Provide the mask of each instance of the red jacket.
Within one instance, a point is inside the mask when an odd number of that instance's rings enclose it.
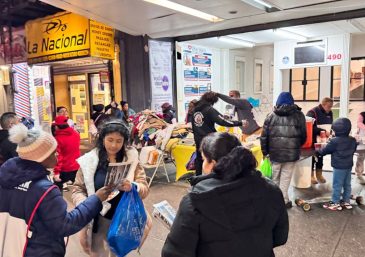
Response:
[[[54,169],[54,174],[57,175],[61,172],[65,172],[74,171],[79,169],[79,165],[75,160],[80,157],[80,135],[74,129],[69,127],[70,128],[56,130],[55,135],[58,144],[57,149],[58,156],[57,157],[57,164]]]

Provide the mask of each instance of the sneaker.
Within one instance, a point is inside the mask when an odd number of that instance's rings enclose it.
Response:
[[[344,202],[341,204],[342,208],[349,210],[353,209],[353,208],[351,204],[347,202]]]
[[[357,177],[359,184],[364,185],[365,185],[365,180],[363,176],[359,176]]]
[[[328,202],[329,203],[325,203],[323,206],[323,208],[334,211],[340,211],[342,210],[342,206],[338,203]]]
[[[285,205],[287,209],[293,208],[292,207],[292,201],[288,201]]]

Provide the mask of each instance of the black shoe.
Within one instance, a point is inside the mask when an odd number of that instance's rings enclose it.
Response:
[[[292,201],[288,201],[285,205],[287,209],[293,208],[292,207]]]

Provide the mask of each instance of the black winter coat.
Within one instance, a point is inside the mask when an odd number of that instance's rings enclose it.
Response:
[[[0,165],[1,167],[2,163],[11,158],[19,156],[18,155],[16,151],[17,145],[9,141],[9,134],[8,130],[0,130]]]
[[[274,256],[273,248],[285,244],[287,240],[289,226],[287,213],[281,191],[272,182],[261,177],[261,173],[254,171],[251,175],[232,182],[227,182],[208,176],[193,187],[192,191],[182,199],[176,218],[162,250],[162,257],[239,257],[243,256],[268,257]]]
[[[18,158],[12,158],[3,164],[0,171],[0,248],[9,254],[9,248],[16,247],[24,247],[20,243],[15,240],[19,237],[25,237],[26,225],[36,204],[45,191],[54,184],[47,179],[48,171],[39,163]],[[65,245],[64,238],[78,232],[90,222],[102,210],[102,203],[96,195],[92,195],[70,212],[67,212],[67,204],[58,188],[54,189],[49,192],[40,205],[35,215],[31,228],[32,235],[28,242],[25,257],[63,257],[65,254]],[[3,242],[8,242],[12,240],[14,241],[10,244],[3,245]],[[17,232],[20,236],[14,236]]]
[[[210,105],[201,101],[200,100],[194,110],[192,127],[193,129],[194,139],[197,147],[199,147],[201,142],[205,136],[209,135],[208,134],[216,132],[215,126],[216,122],[219,125],[229,127],[242,126],[242,121],[231,121],[227,119],[215,109]]]
[[[293,162],[299,160],[300,156],[300,149],[306,140],[306,122],[305,117],[300,108],[296,105],[282,105],[278,107],[275,107],[274,112],[267,117],[264,123],[262,134],[260,139],[261,147],[264,156],[269,155],[271,161],[282,163],[289,162]]]
[[[326,147],[318,152],[319,155],[322,156],[329,154],[331,154],[331,167],[338,169],[351,169],[353,165],[353,156],[355,152],[357,147],[357,143],[355,139],[349,135],[351,128],[351,124],[349,120],[342,118],[335,121],[332,127],[335,133],[336,137],[332,138],[326,146]]]

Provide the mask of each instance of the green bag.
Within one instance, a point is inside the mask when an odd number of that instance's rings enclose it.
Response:
[[[269,158],[264,158],[263,161],[262,161],[260,166],[260,170],[263,175],[264,176],[270,179],[272,178],[272,169],[271,164]]]

